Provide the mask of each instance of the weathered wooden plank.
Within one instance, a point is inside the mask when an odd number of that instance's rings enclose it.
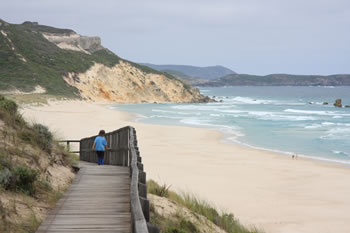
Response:
[[[68,190],[57,204],[56,208],[52,211],[38,229],[37,233],[60,233],[64,232],[77,233],[83,232],[106,233],[131,233],[132,223],[130,203],[130,170],[126,167],[111,166],[107,165],[100,166],[91,163],[81,162],[81,169],[78,175]]]

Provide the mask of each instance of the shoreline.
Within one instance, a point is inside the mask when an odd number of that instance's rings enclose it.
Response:
[[[235,214],[242,223],[248,226],[253,225],[270,233],[287,233],[304,232],[308,233],[345,232],[350,232],[350,217],[347,213],[350,209],[350,170],[341,164],[327,163],[310,159],[302,158],[294,160],[279,153],[259,150],[223,142],[223,133],[212,129],[184,126],[156,125],[131,121],[136,115],[115,110],[108,109],[109,103],[98,104],[94,103],[64,101],[51,103],[47,106],[26,108],[22,110],[24,117],[47,125],[67,139],[77,139],[96,134],[101,127],[108,131],[128,125],[132,125],[136,128],[139,144],[148,178],[170,185],[177,191],[190,191],[226,210]]]
[[[260,151],[270,152],[271,153],[275,153],[281,156],[288,156],[297,155],[298,158],[324,163],[328,163],[336,165],[342,165],[346,168],[350,168],[350,161],[346,161],[334,159],[331,159],[298,153],[287,151],[282,151],[277,149],[265,148],[248,144],[235,139],[229,139],[228,137],[232,138],[230,134],[223,131],[217,128],[213,128],[207,127],[201,126],[203,127],[187,124],[182,125],[180,124],[162,124],[142,122],[143,119],[148,118],[141,114],[130,112],[124,111],[116,108],[112,105],[109,105],[108,109],[127,114],[133,117],[131,121],[137,123],[153,125],[162,126],[172,126],[187,127],[195,129],[201,129],[214,130],[222,135],[221,139],[223,143],[230,145],[240,146]],[[240,137],[235,134],[232,134],[237,138]]]

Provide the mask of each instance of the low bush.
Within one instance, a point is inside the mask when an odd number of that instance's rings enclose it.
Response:
[[[50,151],[52,147],[53,136],[52,134],[47,127],[41,124],[34,124],[32,128],[36,134],[35,136],[36,136],[35,140],[39,147],[44,150],[46,151]]]
[[[13,114],[17,113],[18,107],[18,106],[14,101],[7,99],[4,97],[0,95],[0,110],[2,110],[9,113],[9,114]]]
[[[6,167],[0,170],[0,186],[1,186],[6,189],[9,189],[15,182],[15,178],[12,172]]]
[[[8,125],[16,129],[22,128],[26,126],[27,125],[22,116],[18,112],[18,106],[14,101],[7,99],[3,96],[0,95],[0,119],[2,120]]]
[[[15,187],[16,191],[20,191],[24,193],[29,195],[33,195],[35,190],[34,188],[34,184],[38,177],[38,173],[36,170],[22,166],[18,166],[13,169],[13,174],[16,178]]]
[[[150,206],[151,219],[151,223],[159,227],[160,231],[166,233],[198,233],[200,232],[197,226],[195,225],[191,222],[183,218],[167,218],[162,215],[158,214],[154,209],[153,205]]]
[[[36,145],[41,149],[48,152],[51,152],[53,141],[53,136],[52,134],[47,127],[41,124],[35,124],[30,128],[25,128],[20,131],[18,135],[24,141],[29,143],[33,145]]]

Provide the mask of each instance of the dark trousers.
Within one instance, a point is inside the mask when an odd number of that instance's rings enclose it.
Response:
[[[98,159],[98,165],[103,165],[104,155],[104,151],[96,151]]]

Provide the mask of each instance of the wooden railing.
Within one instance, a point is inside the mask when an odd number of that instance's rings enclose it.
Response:
[[[61,140],[57,142],[62,143],[66,143],[66,147],[68,151],[68,152],[73,153],[80,153],[80,151],[71,151],[71,143],[80,143],[80,140]]]
[[[105,154],[104,164],[120,166],[129,166],[130,168],[131,181],[130,188],[131,209],[132,215],[132,225],[133,233],[159,233],[159,229],[155,226],[149,223],[150,216],[149,211],[149,202],[147,199],[147,195],[146,174],[143,169],[142,158],[141,158],[137,143],[136,130],[132,127],[128,126],[109,133],[105,135],[109,149]],[[90,162],[97,162],[97,155],[92,149],[93,144],[96,136],[80,139],[80,160]]]

